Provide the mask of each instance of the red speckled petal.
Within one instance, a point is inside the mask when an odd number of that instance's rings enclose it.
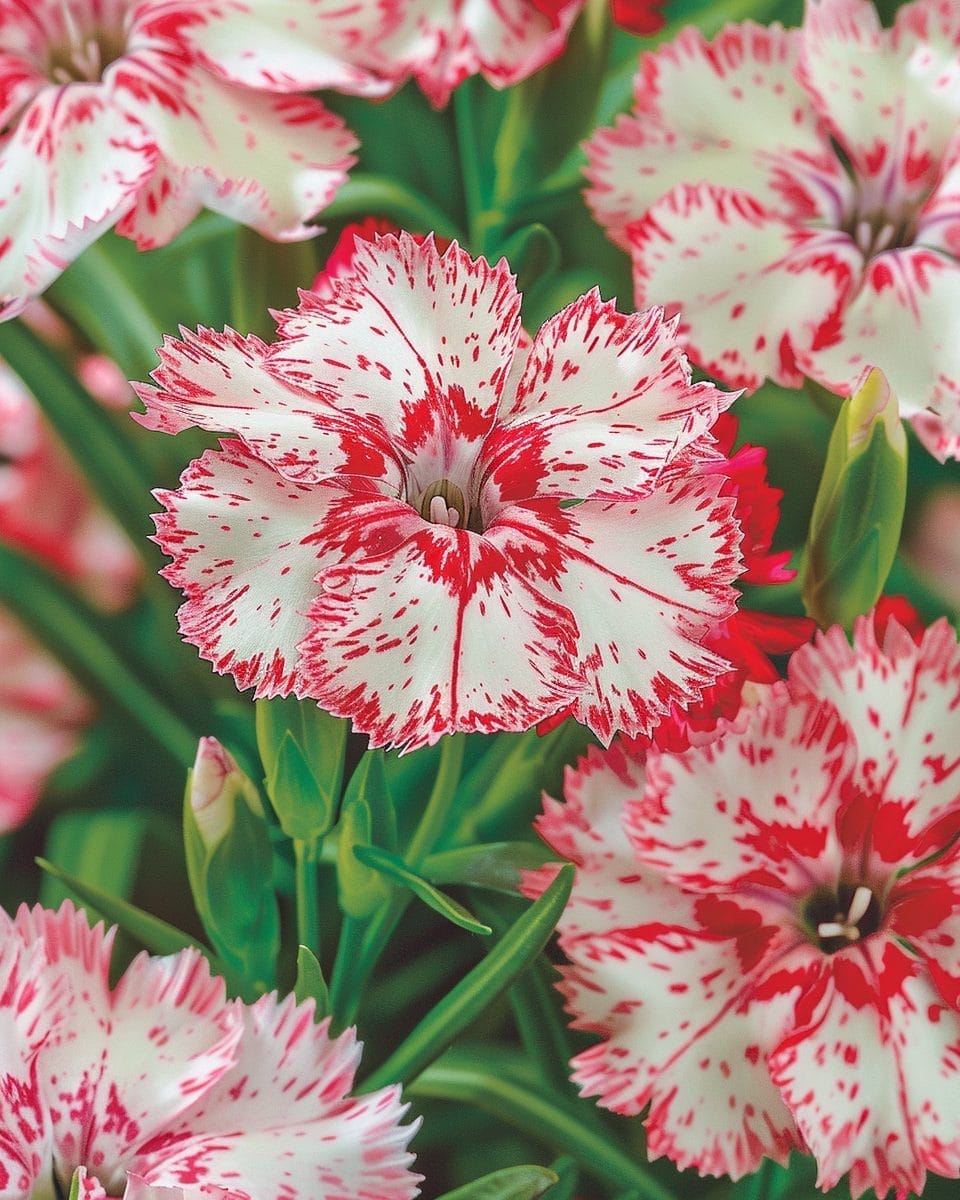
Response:
[[[859,202],[864,211],[923,196],[937,182],[942,158],[960,120],[960,67],[957,13],[941,27],[946,6],[931,0],[907,6],[892,31],[882,31],[877,13],[869,0],[820,0],[807,6],[801,41],[800,76],[861,181]]]
[[[160,351],[161,365],[151,374],[158,387],[139,385],[136,389],[147,411],[136,419],[147,428],[173,434],[192,426],[236,434],[261,459],[289,479],[305,483],[318,482],[335,473],[371,475],[397,491],[403,486],[403,468],[373,417],[361,426],[354,417],[339,412],[326,393],[311,392],[276,378],[267,365],[268,346],[257,337],[244,337],[228,329],[219,333],[201,328],[196,334],[186,331],[181,340],[167,337]]]
[[[736,733],[678,755],[651,753],[647,765],[646,804],[629,814],[628,825],[639,861],[678,885],[707,893],[753,886],[799,894],[815,880],[836,881],[844,860],[834,828],[843,782],[856,757],[845,728],[830,705],[818,701],[794,702],[779,687],[765,706],[750,713],[747,725]]]
[[[808,690],[835,705],[852,731],[859,752],[855,781],[880,809],[869,814],[869,845],[879,869],[918,862],[933,849],[939,849],[960,824],[957,784],[960,762],[957,737],[960,702],[960,654],[954,630],[943,620],[928,628],[919,647],[902,627],[891,620],[882,644],[878,646],[871,619],[859,619],[852,648],[839,628],[834,628],[798,651],[790,661],[790,680],[796,690]],[[849,839],[854,843],[860,835],[851,829]]]
[[[832,984],[811,1025],[800,1029],[770,1057],[773,1074],[819,1167],[818,1185],[827,1190],[848,1172],[851,1195],[856,1198],[869,1187],[881,1198],[892,1190],[900,1200],[911,1192],[922,1194],[927,1169],[955,1179],[960,1169],[960,1017],[944,1005],[915,963],[891,940],[871,940],[855,951],[844,951],[832,959]]]
[[[150,170],[156,154],[142,128],[110,105],[107,95],[96,85],[48,86],[35,97],[0,149],[0,311],[5,317],[17,314],[30,296],[39,294],[89,245],[114,224],[133,205],[135,194]]]
[[[494,87],[504,87],[521,80],[557,56],[563,48],[570,25],[582,6],[582,0],[567,0],[551,7],[557,10],[547,17],[529,0],[487,0],[483,3],[451,4],[449,0],[400,0],[392,5],[393,19],[384,35],[375,40],[373,57],[366,58],[384,75],[399,83],[411,74],[435,107],[443,107],[454,88],[467,78],[480,72]]]
[[[545,323],[536,336],[513,402],[501,414],[505,424],[496,429],[484,446],[484,503],[489,506],[549,495],[584,498],[616,498],[651,486],[691,442],[702,438],[735,397],[707,383],[692,384],[689,366],[675,335],[675,322],[666,322],[659,308],[625,317],[591,291]]]
[[[952,329],[960,298],[960,267],[952,257],[920,245],[881,254],[868,263],[858,292],[845,309],[837,336],[822,346],[798,347],[797,361],[800,368],[838,394],[852,394],[866,366],[877,366],[884,372],[899,403],[902,415],[908,418],[933,416],[940,419],[941,436],[951,440],[945,451],[955,458],[955,443],[960,434],[960,344]]]
[[[431,238],[422,244],[404,235],[356,245],[352,275],[338,282],[330,299],[303,292],[298,310],[286,310],[279,315],[280,341],[271,352],[271,368],[293,383],[323,393],[334,392],[340,411],[378,419],[408,463],[421,488],[439,479],[468,477],[479,446],[495,420],[500,397],[520,336],[519,295],[504,261],[492,267],[482,260],[474,261],[454,243],[440,256]]]
[[[637,304],[658,303],[679,310],[690,357],[707,371],[730,384],[755,389],[768,377],[787,386],[798,386],[802,379],[795,362],[797,355],[835,338],[837,317],[858,276],[863,257],[848,235],[787,222],[743,192],[703,185],[676,189],[654,205],[645,218],[630,228]]]
[[[413,1157],[405,1148],[417,1125],[399,1125],[407,1106],[400,1104],[398,1086],[354,1098],[349,1095],[360,1052],[352,1029],[331,1040],[326,1022],[316,1026],[312,1004],[297,1006],[291,996],[280,1004],[271,994],[245,1010],[245,1027],[235,1067],[178,1124],[141,1149],[135,1169],[149,1185],[186,1188],[221,1187],[247,1195],[316,1198],[375,1195],[383,1200],[408,1200],[416,1194],[420,1177],[409,1170]]]
[[[733,612],[735,593],[730,585],[740,572],[739,533],[731,517],[733,501],[718,495],[720,484],[716,477],[703,477],[659,488],[639,500],[609,504],[592,500],[557,513],[530,505],[507,510],[532,549],[527,570],[532,584],[536,573],[546,595],[571,608],[580,629],[578,652],[585,683],[572,702],[571,712],[607,744],[617,730],[634,737],[647,732],[673,703],[684,705],[730,665],[698,644],[711,626]]]
[[[218,671],[232,673],[240,689],[255,685],[257,696],[285,695],[302,687],[297,645],[309,630],[306,613],[316,594],[315,575],[331,554],[318,532],[330,502],[343,494],[334,486],[296,484],[284,478],[236,442],[228,442],[220,452],[208,451],[185,471],[180,490],[155,493],[168,510],[156,517],[158,545],[174,559],[163,574],[185,593],[186,602],[179,611],[180,631]]]
[[[118,87],[130,92],[129,107],[148,128],[158,157],[154,174],[138,192],[136,205],[117,229],[135,240],[141,250],[169,242],[204,207],[224,214],[275,240],[288,241],[311,237],[320,230],[305,223],[327,205],[346,178],[357,142],[341,120],[309,96],[259,93],[210,76],[183,56],[145,48],[122,59],[113,69]]]
[[[205,9],[192,0],[183,5],[179,34],[210,70],[233,82],[274,92],[331,90],[377,97],[392,89],[393,83],[364,68],[371,46],[389,25],[386,5],[343,4],[343,0],[219,0]]]
[[[330,712],[352,718],[355,728],[371,735],[372,745],[398,745],[408,748],[434,743],[446,731],[524,730],[562,707],[578,677],[571,662],[576,643],[577,622],[567,608],[543,595],[534,576],[524,578],[518,563],[528,552],[523,533],[507,517],[483,535],[426,522],[409,506],[380,499],[367,504],[346,496],[331,509],[328,527],[342,545],[342,563],[321,575],[319,596],[309,612],[311,631],[302,644],[304,690]]]
[[[772,210],[793,218],[828,218],[843,211],[851,189],[801,85],[794,77],[799,46],[799,31],[747,22],[726,27],[711,43],[691,27],[653,53],[641,57],[635,84],[636,103],[634,113],[595,133],[586,147],[589,163],[587,174],[594,187],[586,195],[595,216],[613,240],[627,249],[627,226],[677,184],[707,181],[718,186],[743,189]]]

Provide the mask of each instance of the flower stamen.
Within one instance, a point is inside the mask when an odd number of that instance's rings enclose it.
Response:
[[[867,886],[859,885],[853,895],[845,917],[842,912],[838,912],[834,921],[819,923],[817,927],[818,937],[825,938],[841,937],[850,942],[858,941],[862,935],[858,924],[866,914],[873,899],[873,894]]]
[[[432,523],[460,529],[466,528],[467,506],[462,490],[449,480],[443,479],[430,484],[422,493],[417,508],[422,517]]]

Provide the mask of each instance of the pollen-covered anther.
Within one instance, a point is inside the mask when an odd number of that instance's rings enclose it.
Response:
[[[466,528],[468,514],[466,501],[460,488],[448,480],[443,479],[430,484],[423,492],[419,500],[418,510],[423,518],[435,524],[446,525],[452,528]]]
[[[873,894],[868,887],[861,885],[856,888],[846,914],[838,912],[834,921],[818,923],[817,932],[821,938],[841,937],[850,942],[858,941],[861,936],[860,922],[867,912],[873,899]]]

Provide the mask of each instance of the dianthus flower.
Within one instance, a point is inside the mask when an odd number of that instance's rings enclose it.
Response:
[[[135,553],[121,532],[97,504],[44,421],[37,406],[18,379],[0,364],[0,540],[37,559],[58,577],[76,586],[101,608],[117,609],[132,600],[138,573]],[[35,807],[49,773],[75,749],[81,733],[93,715],[93,705],[60,665],[5,607],[0,611],[0,833],[25,821]]]
[[[0,287],[0,311],[8,317],[22,310],[27,297],[40,293],[90,243],[113,226],[144,249],[167,243],[205,206],[228,215],[279,241],[303,238],[315,232],[304,223],[326,205],[344,179],[356,141],[339,120],[311,97],[292,93],[296,81],[283,73],[257,71],[260,53],[296,42],[296,32],[282,22],[284,5],[260,5],[246,15],[208,0],[171,3],[166,0],[0,0]],[[258,47],[238,73],[231,68],[252,44]],[[349,82],[333,64],[326,82]]]
[[[560,925],[560,942],[571,962],[562,985],[577,1027],[598,1033],[602,1040],[573,1059],[574,1079],[587,1095],[619,1113],[646,1115],[648,1149],[706,1173],[739,1176],[756,1169],[764,1155],[783,1162],[793,1147],[815,1155],[823,1189],[848,1174],[852,1193],[921,1193],[927,1169],[954,1178],[960,1173],[960,980],[956,952],[960,906],[960,808],[957,747],[960,736],[960,655],[954,631],[942,620],[916,640],[891,618],[879,642],[871,619],[861,618],[851,646],[837,627],[792,656],[788,677],[720,737],[679,754],[651,750],[644,759],[594,751],[566,778],[566,806],[548,799],[538,828],[549,843],[578,866],[573,896]],[[528,891],[539,891],[545,875],[528,879]]]
[[[707,431],[732,397],[690,379],[688,365],[659,309],[626,317],[590,292],[545,323],[532,343],[521,330],[518,293],[504,261],[493,267],[451,244],[444,254],[405,235],[354,247],[354,275],[334,281],[330,298],[302,292],[299,308],[280,312],[278,342],[204,330],[164,343],[155,387],[140,386],[148,427],[173,433],[192,425],[236,434],[188,468],[178,491],[156,493],[168,511],[157,518],[157,542],[174,558],[165,575],[186,593],[180,629],[218,669],[263,697],[291,693],[312,698],[382,744],[417,747],[454,731],[521,730],[565,708],[607,741],[617,729],[641,733],[672,703],[694,698],[727,664],[697,643],[734,605],[739,535],[722,477],[702,469],[721,460]]]
[[[630,33],[640,36],[652,34],[664,26],[664,18],[660,10],[667,0],[611,0],[610,5],[611,16],[616,25]],[[534,6],[546,15],[555,15],[562,6],[562,0],[531,0]]]
[[[960,9],[931,0],[900,7],[892,29],[884,30],[869,0],[808,0],[803,28],[762,27],[749,22],[728,27],[709,43],[693,28],[640,61],[634,114],[595,134],[588,147],[591,208],[612,239],[632,254],[637,303],[679,306],[691,357],[720,380],[754,389],[767,377],[797,387],[805,374],[838,394],[851,394],[866,365],[880,367],[926,445],[941,457],[960,452],[960,347],[956,315],[960,301],[960,136]]]
[[[9,1200],[33,1200],[67,1194],[76,1171],[82,1200],[197,1198],[221,1193],[244,1200],[279,1196],[321,1198],[372,1195],[388,1200],[408,1200],[418,1192],[406,1146],[416,1126],[402,1126],[398,1086],[353,1099],[349,1094],[361,1050],[351,1029],[331,1039],[326,1021],[315,1025],[312,1001],[301,1005],[268,994],[252,1005],[226,1001],[222,980],[211,977],[204,959],[192,949],[164,958],[138,955],[112,988],[108,980],[114,931],[94,928],[68,902],[58,912],[22,907],[14,919],[0,915],[0,962],[4,967],[1,1005],[4,1033],[0,1091],[5,1100],[0,1118],[0,1185]]]

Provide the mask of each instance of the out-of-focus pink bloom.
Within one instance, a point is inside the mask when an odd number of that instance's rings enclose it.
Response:
[[[222,212],[276,240],[304,239],[316,231],[305,223],[326,205],[345,178],[356,142],[340,121],[312,97],[297,94],[296,81],[283,72],[300,66],[296,22],[290,19],[290,3],[215,3],[209,0],[38,0],[31,4],[0,0],[0,306],[7,317],[21,311],[28,297],[41,293],[91,242],[112,226],[144,249],[168,243],[204,207]],[[362,88],[365,75],[329,56],[323,81]],[[286,48],[290,52],[278,74],[256,69],[261,56]],[[319,69],[314,53],[310,66],[311,78]],[[247,57],[241,70],[230,66]]]
[[[637,304],[660,303],[678,308],[692,358],[723,381],[755,389],[768,376],[789,387],[809,376],[839,394],[850,395],[866,366],[880,367],[923,441],[939,456],[956,455],[960,440],[960,343],[955,324],[960,302],[960,136],[960,9],[927,0],[901,7],[890,30],[884,30],[869,0],[809,0],[802,29],[730,25],[709,44],[692,28],[640,61],[634,114],[595,134],[588,147],[591,208],[612,239],[632,253]]]
[[[355,246],[353,274],[336,282],[330,299],[303,292],[299,309],[280,313],[277,343],[204,330],[165,342],[154,387],[139,387],[148,427],[171,433],[194,425],[236,435],[190,466],[178,491],[157,493],[168,510],[157,518],[159,544],[174,558],[166,576],[186,593],[180,630],[217,667],[262,696],[295,693],[351,720],[378,745],[420,746],[454,731],[521,730],[563,709],[608,740],[616,730],[643,733],[670,705],[693,700],[728,664],[697,643],[733,609],[739,535],[725,491],[710,427],[733,397],[692,381],[660,311],[624,316],[591,292],[545,323],[531,344],[521,332],[518,293],[506,265],[474,261],[454,243],[445,253],[404,235]]]
[[[36,558],[103,608],[118,609],[132,600],[138,577],[137,557],[125,537],[93,500],[88,489],[46,425],[36,405],[15,376],[5,370],[0,371],[0,539]],[[92,706],[65,672],[6,609],[0,609],[0,833],[22,823],[34,808],[49,772],[75,749],[81,730],[92,717]]]
[[[775,684],[725,732],[680,754],[651,749],[646,757],[594,752],[566,778],[566,805],[548,799],[538,827],[548,843],[579,867],[571,901],[560,924],[560,942],[571,962],[562,986],[576,1025],[602,1039],[573,1060],[575,1082],[603,1105],[630,1116],[648,1108],[648,1150],[705,1173],[739,1176],[755,1170],[765,1155],[783,1162],[794,1147],[812,1152],[825,1190],[848,1174],[852,1195],[922,1192],[926,1172],[960,1175],[960,980],[956,952],[960,928],[960,803],[956,779],[960,770],[960,649],[950,625],[938,621],[917,642],[893,619],[878,642],[872,616],[856,624],[853,646],[836,627],[792,656],[787,683]],[[527,878],[527,892],[538,893],[553,873],[549,868]]]
[[[279,1196],[320,1200],[371,1194],[386,1200],[411,1200],[418,1190],[406,1146],[416,1126],[402,1126],[398,1086],[357,1098],[349,1096],[361,1052],[352,1029],[331,1039],[327,1022],[314,1025],[312,1000],[300,1005],[268,994],[252,1005],[226,1001],[222,980],[211,977],[205,960],[193,949],[164,958],[138,955],[112,988],[109,979],[114,931],[88,927],[84,914],[67,903],[57,912],[22,907],[14,920],[0,914],[0,960],[8,968],[0,1009],[6,1022],[0,1091],[12,1100],[0,1114],[0,1176],[11,1200],[68,1192],[76,1171],[82,1200],[121,1196],[131,1200],[189,1200],[220,1193],[242,1200]]]
[[[927,586],[936,592],[956,610],[960,612],[960,490],[948,487],[938,487],[926,498],[915,515],[915,523],[907,530],[902,553]]]

